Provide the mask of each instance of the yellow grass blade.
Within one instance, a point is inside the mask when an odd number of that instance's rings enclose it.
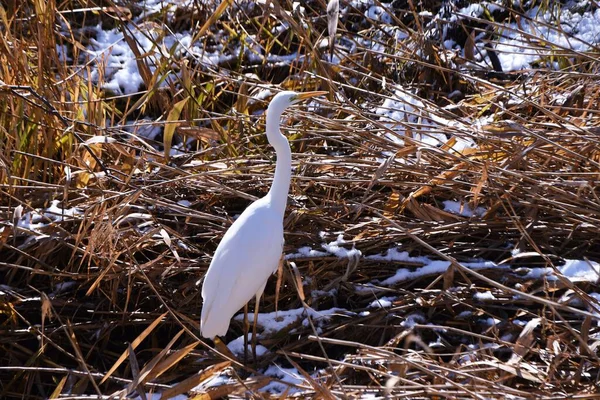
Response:
[[[165,125],[163,142],[164,144],[164,154],[166,162],[169,160],[172,140],[176,128],[179,124],[179,120],[181,113],[183,109],[191,97],[187,97],[182,100],[176,103],[171,110],[168,115],[167,120],[167,124]]]
[[[217,375],[226,368],[227,368],[231,365],[231,361],[226,361],[214,365],[196,374],[189,377],[161,393],[161,398],[169,399],[181,394],[187,393],[202,382],[212,377]]]

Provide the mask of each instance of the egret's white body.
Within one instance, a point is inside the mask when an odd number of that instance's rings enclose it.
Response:
[[[283,240],[283,221],[291,177],[291,152],[288,141],[282,134],[279,128],[282,113],[289,105],[306,98],[317,96],[327,92],[315,92],[299,93],[287,91],[275,95],[267,110],[266,132],[269,143],[274,147],[277,157],[275,175],[271,189],[266,196],[254,202],[239,216],[226,233],[218,246],[205,277],[202,288],[203,306],[201,316],[201,335],[207,338],[226,335],[232,316],[254,297],[258,300],[261,296],[269,276],[276,272],[282,254]]]

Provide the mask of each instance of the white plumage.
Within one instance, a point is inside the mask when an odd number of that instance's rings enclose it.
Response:
[[[299,93],[287,91],[275,95],[267,110],[266,133],[270,144],[275,148],[277,159],[275,174],[272,186],[268,194],[250,205],[231,226],[219,244],[206,274],[202,288],[203,306],[201,316],[201,335],[207,338],[226,335],[232,316],[254,297],[259,301],[269,276],[276,271],[282,254],[283,240],[283,221],[291,177],[291,153],[287,139],[281,134],[279,126],[282,113],[290,105],[304,99],[320,95],[327,92],[313,92]]]

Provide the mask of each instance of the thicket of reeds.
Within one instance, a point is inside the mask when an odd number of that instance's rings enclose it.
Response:
[[[227,4],[221,15],[213,15],[216,3],[196,1],[140,16],[141,6],[131,1],[9,0],[0,7],[0,395],[1,399],[91,398],[165,392],[164,397],[186,392],[224,370],[231,377],[227,384],[190,394],[192,398],[270,397],[259,389],[275,378],[260,374],[271,363],[300,370],[305,381],[274,397],[358,398],[367,394],[405,398],[500,399],[598,399],[600,373],[598,316],[597,283],[567,279],[556,270],[568,259],[600,260],[600,117],[599,47],[579,52],[532,35],[527,51],[544,50],[533,70],[511,72],[475,63],[484,40],[491,55],[510,22],[525,21],[528,8],[561,13],[561,2],[539,2],[521,7],[500,6],[480,17],[465,15],[438,21],[437,34],[426,11],[436,14],[443,5],[435,1],[399,3],[389,24],[366,19],[360,2],[343,3],[333,60],[327,43],[326,1],[306,1],[296,8],[290,0]],[[269,189],[275,157],[263,134],[267,98],[258,100],[260,91],[284,89],[329,91],[329,95],[306,107],[295,107],[286,113],[285,126],[293,151],[294,176],[285,224],[286,254],[308,245],[315,249],[343,234],[347,248],[359,249],[364,257],[344,259],[333,255],[297,258],[285,263],[279,286],[273,277],[260,307],[265,312],[310,306],[318,310],[343,308],[318,328],[299,323],[259,340],[271,353],[248,365],[199,338],[200,288],[195,284],[203,276],[218,242],[236,214]],[[107,60],[91,57],[88,49],[98,23],[105,29],[120,28],[144,81],[138,93],[123,95],[103,88],[110,76],[87,77]],[[377,284],[402,268],[417,270],[422,263],[376,261],[365,257],[397,247],[411,255],[452,262],[449,270],[386,286]],[[200,49],[225,53],[215,65],[204,63],[203,53],[183,54],[162,44],[166,34],[191,31]],[[383,122],[381,106],[399,90],[419,98],[403,121]],[[35,216],[41,226],[32,230],[17,223],[25,214],[49,208],[53,203],[60,209],[77,209],[73,214]],[[446,199],[486,211],[466,218],[443,210]],[[526,272],[533,267],[555,268],[558,280],[530,277]],[[462,264],[477,258],[502,265],[473,271]],[[147,54],[135,39],[141,31],[160,49]],[[443,29],[464,51],[445,51],[440,33]],[[155,142],[134,134],[157,126],[165,129]],[[385,296],[395,297],[389,306],[370,309],[371,302]],[[242,325],[234,320],[225,341],[241,336]],[[445,134],[438,146],[424,143],[429,134]],[[454,150],[459,140],[473,141],[474,147]],[[169,150],[182,142],[190,145],[173,156]],[[285,64],[275,56],[298,54]]]

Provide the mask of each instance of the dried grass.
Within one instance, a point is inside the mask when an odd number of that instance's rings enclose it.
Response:
[[[93,61],[81,64],[58,57],[56,44],[67,44],[75,61],[88,41],[84,27],[101,22],[132,30],[131,16],[140,11],[130,4],[26,1],[4,8],[0,64],[0,279],[0,398],[106,398],[168,390],[169,396],[184,392],[226,370],[236,381],[208,390],[209,397],[268,397],[257,390],[273,379],[255,371],[275,361],[304,371],[306,384],[296,387],[304,397],[333,398],[373,395],[412,398],[598,399],[598,303],[586,293],[598,291],[597,283],[527,279],[521,266],[559,266],[566,258],[600,259],[600,201],[597,188],[600,171],[597,62],[594,52],[582,53],[532,39],[532,45],[549,49],[563,69],[508,73],[475,67],[458,71],[453,65],[469,65],[475,51],[472,32],[490,32],[490,45],[496,41],[503,23],[470,17],[450,29],[466,44],[465,59],[440,57],[441,45],[428,30],[420,9],[412,6],[393,21],[411,32],[410,41],[398,42],[383,25],[365,22],[362,11],[350,8],[338,28],[338,65],[323,61],[328,48],[318,46],[326,30],[325,2],[306,2],[306,25],[299,24],[287,2],[266,12],[258,4],[251,13],[227,14],[197,35],[208,50],[218,45],[230,48],[250,35],[273,54],[305,54],[289,66],[232,55],[215,68],[177,57],[169,50],[157,61],[140,51],[130,31],[126,43],[136,52],[146,89],[130,97],[108,93],[82,77]],[[416,268],[420,265],[360,259],[360,264],[330,256],[294,259],[300,275],[311,279],[302,288],[308,307],[346,308],[319,331],[299,325],[260,342],[272,351],[255,366],[244,366],[218,345],[214,348],[197,337],[201,300],[197,284],[232,216],[268,190],[273,170],[273,153],[262,134],[264,102],[253,100],[258,89],[278,86],[300,90],[326,89],[332,93],[317,111],[296,109],[287,114],[288,133],[294,153],[294,177],[285,225],[287,254],[303,246],[320,247],[322,230],[334,238],[339,232],[364,254],[379,254],[398,244],[411,254],[449,260],[453,265],[443,276],[425,276],[392,287],[356,288],[392,276],[399,267]],[[422,120],[398,122],[405,130],[404,145],[389,139],[395,133],[373,112],[400,87],[418,94],[425,107],[415,109]],[[142,139],[119,129],[136,117],[140,125],[162,124],[177,137],[196,139],[196,151],[170,158]],[[76,207],[82,212],[32,232],[14,225],[17,205],[25,212],[49,206],[56,198],[64,208]],[[207,5],[194,4],[187,13],[149,15],[144,23],[149,32],[188,29],[206,24]],[[280,294],[275,295],[275,282],[269,283],[261,310],[302,308],[294,272],[285,267]],[[465,218],[443,211],[444,200],[461,200],[487,210],[481,217]],[[440,147],[425,145],[414,138],[432,118],[449,141]],[[475,257],[505,263],[506,267],[472,271],[460,264]],[[453,138],[474,140],[478,147],[461,152],[451,151]],[[373,309],[368,304],[384,295],[397,296],[390,307]],[[163,88],[158,85],[169,71],[179,72],[179,79]],[[270,31],[283,20],[293,28],[276,37]],[[503,9],[504,19],[526,18],[522,10]],[[242,325],[233,321],[228,339],[241,335]],[[491,291],[494,300],[477,300],[476,292]],[[488,115],[490,123],[479,127],[469,121]],[[447,95],[459,89],[464,97],[454,103]],[[57,32],[58,21],[68,27],[68,36]],[[115,139],[105,143],[93,143],[97,135]],[[344,46],[356,46],[356,52],[343,56]],[[215,35],[216,28],[228,31],[226,36]],[[372,38],[369,48],[358,38]],[[486,326],[488,317],[500,321]]]

